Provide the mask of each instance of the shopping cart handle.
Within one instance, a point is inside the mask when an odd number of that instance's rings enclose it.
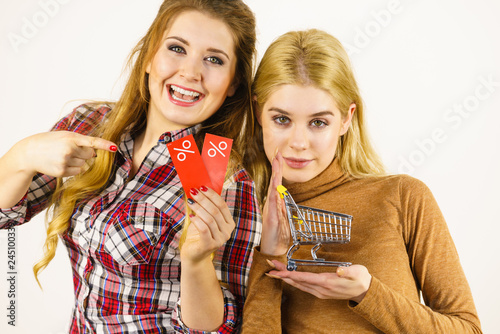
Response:
[[[287,190],[283,185],[279,185],[277,186],[277,190],[280,194],[280,197],[283,199],[286,194]]]

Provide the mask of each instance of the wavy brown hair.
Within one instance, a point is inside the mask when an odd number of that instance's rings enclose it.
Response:
[[[192,10],[208,15],[225,23],[233,35],[236,58],[235,80],[238,84],[235,94],[225,100],[217,112],[202,123],[201,129],[194,138],[200,146],[206,132],[234,139],[229,170],[235,170],[246,154],[247,141],[251,136],[253,124],[250,87],[253,71],[256,38],[254,14],[242,0],[164,0],[155,19],[146,34],[133,49],[128,60],[130,75],[120,99],[112,104],[113,108],[108,114],[107,120],[94,130],[92,134],[116,143],[120,143],[123,133],[129,128],[134,136],[145,130],[147,121],[147,112],[150,100],[146,67],[152,60],[159,47],[163,35],[180,13]],[[98,151],[97,157],[89,163],[87,171],[64,182],[60,178],[51,200],[52,218],[48,221],[47,236],[44,246],[44,256],[33,268],[37,282],[40,271],[44,269],[54,257],[59,236],[67,231],[75,208],[90,198],[99,194],[108,183],[114,164],[114,152]]]

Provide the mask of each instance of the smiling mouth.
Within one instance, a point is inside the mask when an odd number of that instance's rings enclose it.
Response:
[[[191,90],[187,90],[183,88],[174,85],[170,85],[168,90],[171,97],[174,101],[176,101],[184,103],[193,103],[199,101],[202,96],[203,95],[199,93]]]

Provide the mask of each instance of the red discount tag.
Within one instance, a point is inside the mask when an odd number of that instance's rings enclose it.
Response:
[[[202,153],[202,158],[211,180],[212,184],[212,189],[220,195],[221,194],[225,177],[233,140],[228,138],[218,136],[206,133]]]
[[[173,142],[167,144],[167,146],[176,170],[178,174],[185,192],[188,197],[191,198],[189,189],[194,188],[198,189],[202,186],[213,188],[210,178],[196,145],[193,135],[189,135]]]

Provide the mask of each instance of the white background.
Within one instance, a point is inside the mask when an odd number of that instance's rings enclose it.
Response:
[[[499,3],[493,0],[462,1],[442,0],[438,2],[427,0],[366,0],[351,2],[334,0],[280,1],[246,0],[257,16],[259,58],[271,41],[280,34],[292,29],[321,28],[338,37],[349,51],[364,98],[371,137],[390,171],[408,173],[424,181],[433,192],[446,218],[470,284],[485,334],[500,330],[500,293],[498,287],[500,247],[498,241],[500,233],[498,211],[500,179],[499,136],[500,76]],[[118,99],[123,81],[122,70],[127,55],[152,22],[161,1],[108,0],[104,1],[36,0],[14,1],[0,0],[0,155],[4,154],[14,143],[31,134],[47,130],[82,99]],[[17,267],[18,271],[16,328],[7,325],[7,240],[5,231],[0,232],[0,333],[66,333],[74,300],[70,267],[65,249],[60,246],[54,260],[40,277],[44,290],[39,290],[32,273],[32,265],[40,258],[45,237],[44,217],[40,215],[28,224],[17,229]]]

